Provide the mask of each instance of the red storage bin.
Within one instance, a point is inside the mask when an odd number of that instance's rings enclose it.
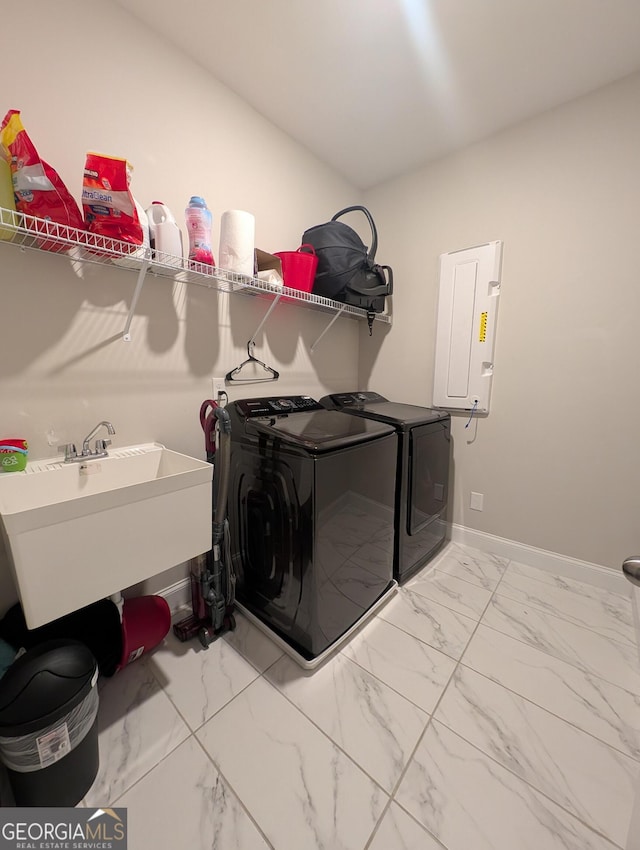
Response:
[[[309,244],[303,244],[295,251],[277,252],[273,255],[281,259],[284,286],[306,292],[312,292],[318,261],[314,247]]]
[[[164,598],[156,595],[149,595],[124,600],[122,619],[122,653],[118,669],[121,669],[155,647],[162,641],[169,631],[171,623],[171,616],[169,606]]]

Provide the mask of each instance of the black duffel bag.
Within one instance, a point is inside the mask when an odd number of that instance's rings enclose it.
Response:
[[[370,335],[375,314],[384,311],[385,297],[393,293],[393,273],[391,267],[374,263],[377,246],[377,232],[371,213],[363,206],[350,206],[336,213],[329,222],[312,227],[303,234],[302,243],[312,244],[319,258],[312,293],[364,309],[367,313]],[[337,219],[352,211],[362,211],[367,217],[372,233],[372,244],[369,251],[355,230]]]

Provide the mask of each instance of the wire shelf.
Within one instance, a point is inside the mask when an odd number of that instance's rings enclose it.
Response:
[[[175,281],[207,287],[222,292],[270,298],[281,295],[281,300],[329,313],[356,319],[367,319],[366,310],[320,296],[294,289],[272,285],[259,279],[161,252],[153,252],[149,249],[38,218],[0,207],[0,244],[15,245],[23,249],[48,252],[69,258],[74,262],[95,264],[172,277]],[[375,314],[375,321],[390,324],[391,316],[386,314]]]

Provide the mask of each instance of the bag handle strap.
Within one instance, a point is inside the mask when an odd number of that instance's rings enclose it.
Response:
[[[390,266],[374,264],[370,268],[375,274],[379,282],[377,286],[372,287],[370,281],[366,285],[357,278],[349,281],[347,285],[350,290],[364,296],[372,298],[383,295],[388,296],[393,294],[393,272]]]
[[[331,221],[335,221],[340,217],[347,213],[354,211],[362,211],[367,218],[372,232],[372,244],[369,253],[369,257],[373,260],[376,254],[378,240],[376,227],[372,217],[368,209],[362,206],[356,205],[342,209],[331,218]]]

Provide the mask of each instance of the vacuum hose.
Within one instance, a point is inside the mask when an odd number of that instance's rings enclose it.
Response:
[[[226,516],[230,473],[231,429],[231,423],[228,411],[224,408],[218,406],[215,410],[215,415],[218,421],[219,431],[219,438],[218,457],[216,461],[216,470],[220,472],[220,476],[218,480],[217,495],[214,513],[213,530],[213,544],[219,543],[223,539],[224,529],[224,521]]]
[[[216,633],[222,628],[227,606],[227,602],[223,582],[222,543],[224,539],[225,523],[227,507],[230,471],[231,436],[231,421],[228,413],[224,408],[218,407],[214,411],[218,421],[219,435],[219,446],[215,467],[218,474],[217,488],[212,529],[212,567],[211,574],[207,581],[208,587],[204,595],[207,603],[210,607],[212,626]]]

